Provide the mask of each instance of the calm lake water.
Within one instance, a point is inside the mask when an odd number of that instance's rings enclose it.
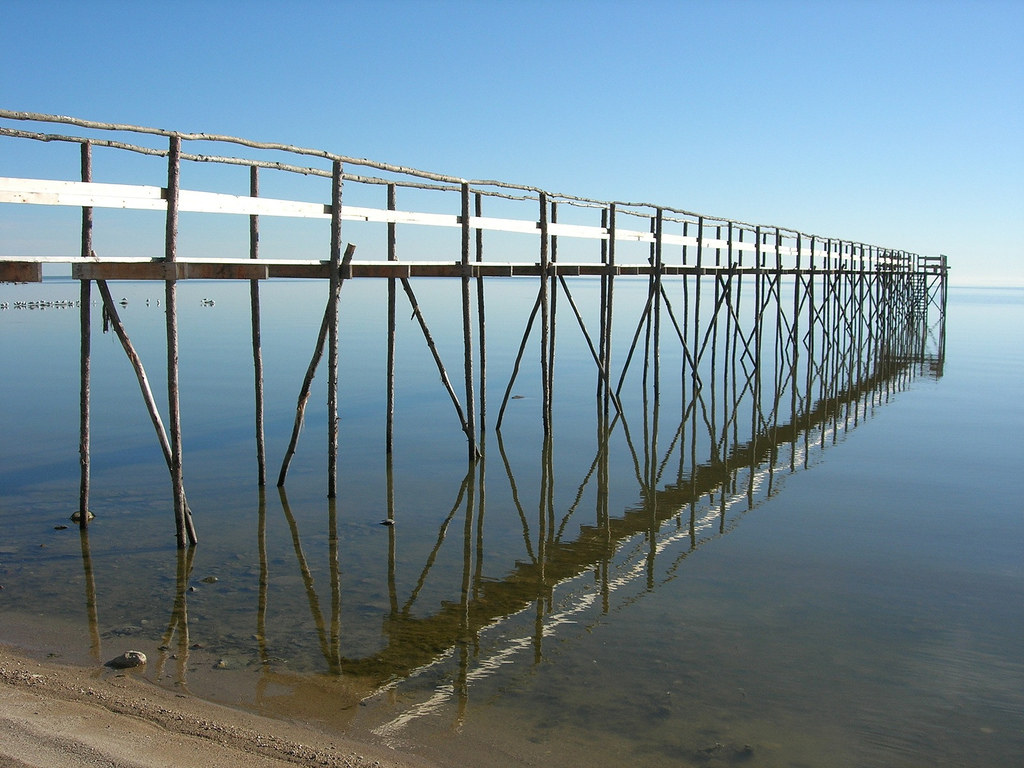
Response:
[[[78,284],[54,279],[40,285],[0,286],[0,546],[0,640],[76,663],[97,665],[132,647],[149,655],[144,676],[155,683],[278,717],[305,720],[454,765],[707,766],[1006,766],[1024,763],[1024,290],[952,289],[943,366],[916,367],[776,446],[762,463],[737,469],[725,488],[684,497],[685,479],[708,454],[707,438],[680,432],[679,354],[663,351],[659,413],[642,396],[637,365],[623,390],[629,434],[620,422],[605,445],[597,437],[593,362],[561,304],[553,442],[548,450],[542,436],[535,338],[499,438],[487,432],[484,461],[467,472],[465,439],[407,305],[399,304],[398,391],[390,527],[388,474],[384,451],[385,281],[357,281],[342,290],[339,498],[326,501],[325,372],[318,376],[284,495],[274,486],[326,295],[324,286],[287,281],[262,287],[269,487],[261,493],[256,480],[247,284],[182,283],[179,288],[185,483],[201,542],[188,556],[176,551],[168,474],[129,363],[94,308],[92,430],[92,523],[85,538],[69,520],[78,499],[78,315]],[[488,292],[488,425],[493,423],[537,286],[525,280]],[[120,283],[111,287],[161,403],[165,370],[162,284]],[[416,290],[453,379],[461,374],[461,317],[449,310],[458,284],[440,279]],[[621,281],[616,301],[642,307],[647,283]],[[577,301],[593,307],[599,284],[579,282]],[[622,355],[635,327],[636,310],[614,343]]]

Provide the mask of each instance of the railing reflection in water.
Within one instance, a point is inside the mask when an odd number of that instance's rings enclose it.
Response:
[[[743,515],[777,493],[785,476],[811,466],[815,458],[921,376],[941,376],[944,362],[944,314],[937,324],[904,308],[898,314],[882,300],[865,301],[856,277],[827,289],[860,300],[856,312],[834,297],[815,305],[815,280],[798,276],[790,297],[778,275],[757,282],[754,313],[739,312],[741,282],[715,276],[713,312],[700,332],[699,287],[689,296],[682,328],[671,318],[683,351],[681,418],[664,448],[666,402],[661,389],[659,284],[651,283],[651,297],[638,322],[634,342],[645,336],[639,430],[630,428],[630,406],[617,403],[632,355],[627,357],[611,409],[599,409],[597,448],[569,506],[557,509],[554,430],[546,430],[540,455],[539,486],[526,495],[538,499],[537,515],[530,515],[501,431],[492,436],[496,452],[470,463],[411,591],[403,596],[396,576],[400,545],[391,457],[387,465],[387,613],[383,620],[381,648],[358,658],[343,655],[342,591],[337,502],[328,499],[327,520],[329,595],[318,590],[302,544],[299,525],[283,487],[275,504],[260,490],[258,516],[259,586],[255,609],[255,640],[258,659],[257,706],[272,712],[294,711],[329,696],[335,709],[346,710],[373,695],[384,695],[430,669],[443,681],[376,730],[380,736],[394,735],[413,719],[454,701],[456,723],[464,717],[473,683],[510,663],[536,665],[544,658],[547,639],[569,623],[604,614],[675,577],[687,555],[735,527]],[[326,674],[292,673],[271,654],[280,627],[268,627],[271,573],[267,550],[267,523],[278,504],[288,529]],[[154,675],[187,689],[190,651],[188,604],[195,548],[179,550],[173,610],[160,646]],[[484,576],[487,486],[505,486],[522,528],[523,554],[501,579]],[[439,555],[461,521],[462,551],[458,599],[423,606],[422,592]],[[101,658],[96,591],[86,529],[81,534],[92,657]],[[613,463],[613,443],[629,458],[639,499],[625,509],[612,509],[610,489],[623,481],[623,471]],[[593,516],[580,521],[583,501],[593,496]],[[485,474],[489,460],[499,467],[498,478]],[[892,321],[878,319],[883,312],[893,312]]]

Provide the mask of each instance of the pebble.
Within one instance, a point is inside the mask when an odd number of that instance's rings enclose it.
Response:
[[[146,664],[147,660],[146,655],[140,651],[130,650],[124,653],[120,656],[107,662],[105,666],[117,669],[125,669],[140,666]]]

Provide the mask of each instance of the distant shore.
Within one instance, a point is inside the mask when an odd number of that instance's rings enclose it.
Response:
[[[86,767],[153,768],[175,765],[200,765],[210,768],[279,768],[290,765],[312,765],[336,768],[430,768],[432,764],[423,759],[325,734],[302,725],[265,718],[158,688],[128,671],[79,668],[36,660],[11,647],[0,645],[0,765],[23,767],[73,764]]]

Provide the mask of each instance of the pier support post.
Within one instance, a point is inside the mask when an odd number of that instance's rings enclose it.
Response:
[[[548,288],[549,253],[547,200],[546,193],[540,192],[539,197],[540,259],[540,283],[541,345],[540,361],[541,365],[542,403],[542,414],[543,432],[546,438],[551,434],[551,394],[549,340],[550,334],[550,300]]]
[[[91,334],[91,281],[83,278],[80,282],[80,330],[81,334],[80,353],[80,470],[81,468],[78,520],[80,528],[84,529],[88,526],[91,478],[90,431]],[[81,254],[83,258],[92,255],[93,213],[92,207],[82,207]],[[81,144],[81,174],[83,182],[92,182],[91,145],[88,141]]]
[[[131,342],[121,321],[105,280],[96,280],[97,285],[103,304],[103,312],[113,331],[118,338],[126,355],[134,370],[142,395],[155,430],[169,471],[173,480],[174,474],[174,466],[172,448],[140,357]],[[186,497],[182,490],[183,504],[187,523],[192,519]]]
[[[176,297],[176,277],[173,273],[177,249],[181,138],[173,134],[169,140],[168,166],[167,205],[165,237],[165,261],[168,269],[165,285],[165,300],[167,351],[168,399],[171,461],[171,467],[177,542],[179,549],[198,542],[189,512],[186,507],[183,483],[183,469],[179,391],[178,340]]]
[[[464,344],[464,361],[466,408],[466,431],[468,439],[468,455],[471,462],[477,459],[480,455],[477,442],[476,419],[476,407],[474,387],[474,375],[471,291],[470,242],[470,187],[468,182],[462,182],[461,187],[461,252],[462,274],[461,278]]]
[[[606,255],[606,273],[604,278],[605,288],[602,292],[602,345],[604,369],[608,376],[608,382],[603,390],[601,409],[602,422],[606,425],[609,418],[612,392],[610,388],[611,374],[611,350],[613,307],[613,296],[615,261],[616,213],[616,203],[611,203],[607,210],[607,231],[608,235]]]
[[[483,274],[479,274],[477,278],[477,295],[480,363],[479,370],[480,428],[481,436],[486,429],[486,405],[487,401],[486,382],[486,341],[484,282]],[[483,229],[477,227],[476,232],[476,263],[483,263]],[[475,196],[475,214],[478,218],[482,217],[482,194],[478,192]]]
[[[551,274],[546,279],[549,284],[550,322],[550,331],[548,349],[548,363],[549,379],[548,390],[549,412],[549,422],[553,422],[554,379],[555,374],[556,341],[558,296],[557,287],[557,235],[551,235],[550,230],[547,238],[549,242],[548,270]],[[550,202],[550,223],[557,223],[557,202]]]
[[[395,382],[396,324],[396,278],[390,277],[388,281],[387,373],[386,416],[386,432],[385,447],[389,462],[393,451],[394,424]],[[397,261],[396,240],[396,223],[390,220],[387,225],[387,258],[389,262]],[[392,211],[396,209],[396,185],[390,182],[387,186],[387,209]]]
[[[303,421],[305,408],[309,398],[312,381],[323,354],[325,344],[328,338],[332,304],[336,306],[338,294],[332,294],[329,298],[319,332],[313,355],[304,378],[297,401],[296,412],[291,438],[283,460],[277,484],[278,488],[284,486],[290,462],[295,452]],[[347,247],[339,269],[339,273],[347,269],[355,250],[355,245],[350,243]],[[340,280],[337,286],[337,292],[340,293]]]
[[[328,353],[327,409],[328,426],[328,499],[336,498],[337,472],[338,410],[338,371],[339,349],[338,307],[341,276],[342,245],[341,234],[342,180],[342,162],[336,158],[333,163],[332,178],[330,273],[330,294],[326,316],[329,336]]]
[[[255,396],[255,423],[257,446],[258,476],[258,486],[263,487],[266,483],[266,465],[264,419],[264,383],[261,344],[261,317],[259,280],[253,278],[250,282],[250,294]],[[250,231],[250,259],[259,259],[259,215],[249,215]],[[258,167],[252,166],[250,170],[250,197],[259,196],[259,186]]]

